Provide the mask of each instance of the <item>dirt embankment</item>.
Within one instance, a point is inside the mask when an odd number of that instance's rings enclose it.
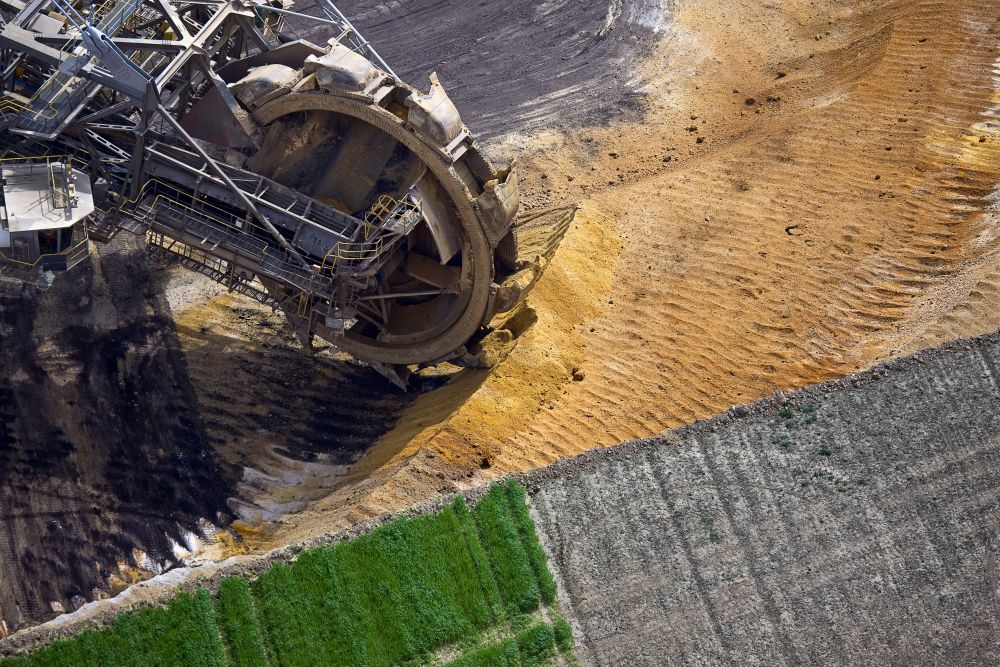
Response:
[[[649,439],[591,451],[517,476],[530,491],[534,518],[558,578],[561,610],[573,620],[578,655],[588,664],[868,664],[993,664],[1000,504],[995,492],[1000,448],[1000,333],[947,344],[838,380],[792,392],[781,392]],[[277,562],[290,562],[305,550],[360,536],[394,517],[386,514],[339,532],[320,534],[262,555],[244,555],[174,571],[0,642],[0,655],[16,655],[85,629],[109,625],[121,613],[170,600],[179,590],[214,589],[227,576],[254,577]],[[437,496],[395,515],[416,516],[447,506],[452,496]],[[472,505],[488,488],[480,486],[461,492]]]
[[[136,240],[123,238],[44,290],[5,279],[0,286],[0,329],[4,347],[0,360],[0,635],[117,591],[141,576],[149,576],[165,561],[176,561],[175,550],[196,549],[195,543],[228,519],[227,499],[235,493],[236,471],[217,462],[206,442],[196,401],[160,285],[148,267]],[[155,562],[147,561],[147,553],[156,553]]]
[[[468,373],[444,389],[420,397],[356,469],[350,483],[286,524],[274,543],[304,537],[320,526],[334,527],[443,491],[701,418],[773,391],[839,377],[884,359],[953,338],[997,329],[997,244],[992,203],[1000,169],[1000,135],[996,130],[998,16],[971,2],[802,3],[680,2],[657,33],[622,19],[611,30],[638,31],[631,65],[621,62],[628,88],[643,101],[643,113],[609,116],[605,126],[519,132],[510,126],[499,143],[522,157],[526,217],[544,225],[547,211],[579,206],[568,235],[530,299],[538,320],[520,338],[512,355],[490,374]],[[423,11],[381,14],[380,31],[420,22]],[[427,45],[435,44],[431,22],[415,34]],[[457,99],[478,82],[457,80]],[[533,15],[526,10],[503,19],[523,22]],[[565,61],[549,61],[553,79]]]
[[[570,459],[527,476],[538,527],[559,579],[562,608],[573,617],[580,660],[595,665],[733,664],[912,665],[921,664],[996,665],[1000,499],[996,493],[1000,452],[1000,334],[918,353],[851,378],[739,407],[718,418],[671,431],[660,437]]]

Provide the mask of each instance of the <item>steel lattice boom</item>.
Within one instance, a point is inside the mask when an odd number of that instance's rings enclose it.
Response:
[[[511,224],[518,205],[518,183],[513,164],[499,171],[484,157],[434,74],[426,94],[403,83],[332,3],[322,0],[305,14],[277,1],[239,0],[108,0],[100,4],[67,0],[0,0],[0,63],[3,85],[0,109],[4,183],[0,259],[7,269],[23,275],[69,268],[86,255],[86,236],[101,242],[123,230],[144,235],[152,248],[178,256],[180,263],[281,310],[306,344],[317,334],[360,359],[390,367],[469,358],[465,343],[494,315],[497,283],[515,267],[516,247]]]

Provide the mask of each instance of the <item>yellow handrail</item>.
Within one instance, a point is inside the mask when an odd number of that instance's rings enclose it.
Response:
[[[382,251],[382,239],[378,238],[374,245],[363,242],[347,242],[337,241],[324,256],[320,270],[335,269],[339,261],[359,262],[376,258]]]
[[[56,82],[55,81],[63,74],[56,70],[50,78],[40,87],[35,92],[28,100],[29,105],[33,102],[38,99],[40,95]],[[0,112],[5,112],[12,109],[18,112],[29,110],[29,106],[20,104],[8,99],[3,101],[0,105]],[[68,41],[59,51],[59,62],[63,61],[71,46],[77,46],[74,42]],[[49,106],[54,115],[46,117],[46,120],[50,120],[58,113],[58,109],[54,108],[50,100]],[[33,119],[37,119],[41,112],[41,110],[34,115]],[[74,77],[70,77],[67,83]]]
[[[364,217],[364,224],[363,228],[365,241],[369,238],[370,231],[377,228],[381,222],[397,208],[402,204],[399,201],[388,195],[383,194],[379,198],[366,213]]]
[[[31,270],[37,267],[45,258],[54,257],[61,257],[68,256],[72,253],[88,243],[89,239],[84,233],[84,238],[79,242],[67,250],[62,252],[42,254],[32,262],[28,262],[10,257],[0,248],[0,256],[8,263],[21,265],[26,268],[21,270]]]
[[[53,154],[45,153],[45,154],[29,156],[18,154],[11,156],[0,157],[0,164],[11,162],[26,162],[35,161],[47,165],[54,161],[74,163],[78,166],[87,166],[87,162],[73,156],[64,154]]]
[[[380,237],[376,239],[374,245],[370,244],[371,232],[378,229],[381,223],[393,213],[402,203],[389,195],[382,194],[365,214],[362,220],[363,241],[355,242],[347,242],[339,241],[333,245],[324,257],[321,267],[322,270],[335,269],[338,261],[360,262],[374,258],[381,254],[384,240]]]

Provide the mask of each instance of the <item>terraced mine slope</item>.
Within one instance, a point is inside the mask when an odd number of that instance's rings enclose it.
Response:
[[[119,591],[142,576],[148,576],[203,539],[210,539],[229,517],[228,498],[234,494],[238,472],[210,455],[191,383],[160,283],[135,240],[122,239],[43,291],[8,279],[0,284],[0,335],[4,349],[0,359],[0,638],[22,626]]]
[[[892,362],[856,377],[765,400],[660,436],[564,461],[531,476],[531,500],[543,542],[557,570],[564,610],[574,619],[580,660],[592,665],[663,665],[668,664],[997,665],[1000,511],[1000,335],[994,334]]]
[[[570,626],[556,613],[555,586],[528,512],[523,487],[515,482],[491,488],[470,511],[461,497],[435,514],[397,520],[355,540],[304,552],[291,563],[279,562],[251,582],[242,577],[222,579],[214,596],[203,588],[180,595],[169,604],[118,618],[112,626],[59,641],[28,656],[0,660],[0,667],[107,665],[263,665],[388,666],[507,667],[575,664]]]
[[[411,80],[437,67],[473,127],[497,132],[498,147],[521,155],[525,203],[522,227],[526,254],[569,211],[574,221],[528,302],[533,311],[510,327],[519,337],[515,349],[493,373],[465,372],[447,387],[420,396],[334,493],[284,524],[266,547],[294,540],[435,494],[701,418],[772,392],[838,377],[906,352],[999,328],[995,202],[1000,160],[997,116],[999,17],[993,6],[955,0],[933,1],[777,3],[692,1],[657,5],[626,0],[598,10],[591,4],[513,2],[502,11],[494,4],[359,1],[346,7],[373,36],[395,34],[390,51],[422,55],[401,61],[401,72]],[[503,92],[521,86],[543,94],[527,103]],[[492,107],[506,109],[510,125],[476,113]],[[484,61],[490,75],[463,77]],[[574,38],[545,40],[538,29]],[[596,76],[593,89],[578,77]]]

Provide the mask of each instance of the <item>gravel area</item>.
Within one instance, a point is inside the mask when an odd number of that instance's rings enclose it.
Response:
[[[540,533],[560,579],[564,608],[574,620],[581,660],[596,665],[735,664],[951,664],[999,664],[997,575],[1000,465],[1000,336],[994,334],[921,353],[846,379],[762,400],[657,437],[571,458],[527,476]]]

